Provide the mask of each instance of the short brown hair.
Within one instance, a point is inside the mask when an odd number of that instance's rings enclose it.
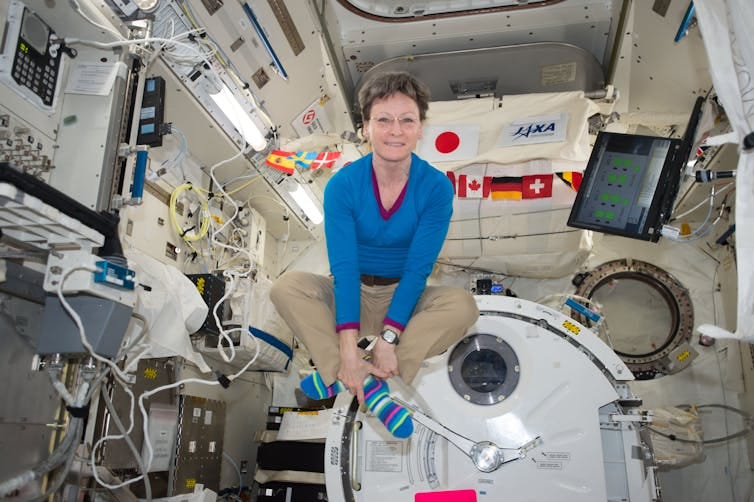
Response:
[[[358,97],[363,122],[369,120],[374,101],[387,98],[398,93],[403,94],[415,101],[419,109],[421,122],[425,120],[430,100],[430,91],[428,87],[408,72],[402,71],[398,72],[387,72],[379,74],[368,81],[359,91]]]

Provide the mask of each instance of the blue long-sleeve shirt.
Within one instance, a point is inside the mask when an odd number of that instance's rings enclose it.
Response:
[[[382,209],[372,165],[372,153],[344,167],[333,176],[326,186],[324,196],[325,230],[330,269],[333,276],[336,307],[336,331],[360,327],[360,274],[366,274],[391,278],[400,278],[384,322],[404,330],[424,287],[446,237],[452,212],[453,188],[446,175],[412,153],[408,183],[390,211]]]

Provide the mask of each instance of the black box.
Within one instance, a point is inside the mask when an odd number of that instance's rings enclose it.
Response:
[[[220,330],[215,321],[213,314],[214,307],[225,294],[225,281],[222,275],[218,274],[187,274],[187,276],[197,288],[202,297],[209,309],[207,317],[199,330],[200,333],[209,334],[219,334]],[[225,314],[227,302],[220,307],[218,314],[221,321],[226,319]]]

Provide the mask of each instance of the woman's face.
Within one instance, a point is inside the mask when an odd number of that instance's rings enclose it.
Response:
[[[383,99],[377,100],[372,103],[370,118],[366,123],[364,132],[371,143],[373,154],[383,160],[389,162],[401,162],[409,158],[422,134],[422,130],[419,109],[414,100],[403,94],[398,93]]]

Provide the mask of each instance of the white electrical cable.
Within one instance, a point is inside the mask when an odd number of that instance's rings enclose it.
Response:
[[[152,495],[151,484],[144,465],[142,456],[130,436],[127,430],[120,419],[107,391],[105,387],[101,387],[101,397],[110,415],[110,417],[120,432],[123,439],[131,452],[138,467],[141,473],[145,475],[143,479],[144,480],[146,499],[149,502],[152,500]]]
[[[62,291],[64,283],[73,272],[80,270],[88,271],[94,273],[103,272],[97,268],[92,266],[80,265],[68,269],[64,271],[56,288],[57,297],[68,314],[77,326],[82,344],[87,350],[92,357],[110,367],[114,374],[127,383],[130,379],[114,362],[96,353],[86,337],[83,323],[80,317],[65,298]]]
[[[79,270],[83,270],[95,273],[100,270],[95,267],[82,265],[80,266],[72,267],[63,272],[60,281],[57,286],[56,291],[59,301],[68,314],[77,326],[82,344],[93,358],[107,365],[112,371],[116,378],[130,398],[130,409],[129,416],[131,420],[128,430],[129,435],[133,429],[134,423],[134,407],[135,397],[127,385],[130,379],[114,362],[95,353],[92,346],[86,338],[85,329],[82,321],[79,315],[71,306],[62,293],[64,283],[72,273]],[[103,486],[110,489],[116,489],[135,482],[141,480],[143,476],[131,479],[120,485],[115,486],[107,485],[98,477],[95,466],[96,452],[99,447],[105,440],[123,438],[119,435],[102,437],[92,448],[91,463],[95,480]]]
[[[143,419],[143,426],[144,444],[147,450],[147,460],[144,465],[148,472],[151,466],[154,454],[153,448],[149,439],[148,415],[144,403],[144,399],[164,390],[182,386],[189,383],[195,383],[214,386],[221,383],[216,380],[207,380],[196,378],[188,378],[144,392],[139,397],[138,405]],[[245,373],[248,369],[257,359],[260,351],[259,341],[247,330],[248,336],[251,336],[255,343],[255,354],[243,368],[236,373],[228,377],[231,382]]]
[[[725,199],[721,205],[717,218],[709,224],[708,223],[714,211],[714,198],[717,195],[713,186],[709,198],[709,208],[706,216],[703,222],[691,233],[678,237],[669,232],[662,233],[663,237],[675,242],[684,243],[693,242],[702,238],[709,234],[709,233],[720,220],[724,213],[726,208]],[[732,184],[724,186],[721,191],[730,187]]]
[[[235,357],[236,353],[233,341],[229,334],[235,331],[248,332],[248,328],[234,328],[228,331],[223,327],[218,315],[219,308],[235,291],[237,278],[248,278],[254,268],[254,261],[249,250],[221,242],[217,238],[239,215],[239,207],[235,200],[229,196],[215,175],[217,168],[234,160],[242,155],[247,147],[246,143],[236,154],[213,165],[209,171],[213,183],[224,198],[228,200],[233,207],[233,214],[218,229],[214,229],[211,234],[211,244],[216,247],[245,255],[248,265],[243,271],[237,271],[233,269],[226,269],[222,275],[229,280],[229,285],[226,289],[225,295],[214,305],[212,311],[214,320],[219,331],[218,341],[216,347],[220,355],[225,362],[231,362]],[[223,340],[227,342],[230,355],[226,355],[223,345]],[[242,316],[245,321],[247,317],[245,311]]]
[[[707,202],[706,198],[696,205],[680,214],[672,217],[671,221],[673,221],[684,217],[696,210]],[[715,192],[714,186],[713,188],[712,186],[711,195],[713,198],[718,195],[735,186],[735,182],[731,182],[721,187]]]
[[[120,46],[137,45],[141,46],[152,43],[163,43],[156,52],[170,55],[166,57],[180,63],[180,59],[171,53],[175,46],[181,47],[198,56],[199,60],[189,60],[189,62],[202,62],[206,64],[218,80],[223,81],[214,65],[210,63],[210,58],[217,58],[218,48],[214,43],[202,38],[195,38],[192,42],[201,47],[210,47],[210,52],[198,50],[193,45],[177,41],[180,39],[198,33],[206,33],[205,28],[195,28],[170,38],[152,37],[124,40],[122,35],[116,32],[120,40],[112,42],[102,42],[66,37],[63,41],[68,45],[79,44],[92,46],[103,49],[109,49]],[[270,117],[260,106],[253,94],[247,90],[244,94],[251,103],[256,113],[265,121],[276,138],[276,126]],[[234,68],[228,68],[233,71],[227,73],[236,80],[236,84],[239,88],[243,88],[243,83],[240,78],[236,76],[237,72]],[[103,29],[110,29],[87,18],[88,21]],[[80,8],[76,9],[77,4],[76,0],[71,0],[72,4],[79,13],[84,16]]]
[[[109,489],[114,490],[142,480],[148,470],[142,471],[141,475],[126,481],[117,485],[111,485],[102,480],[97,473],[96,458],[96,454],[101,445],[107,441],[112,440],[121,440],[130,435],[134,427],[135,398],[131,390],[126,383],[117,378],[115,380],[118,382],[129,397],[130,404],[129,413],[130,423],[125,433],[108,435],[101,437],[92,447],[90,460],[93,476],[96,482],[102,486]]]
[[[75,399],[70,393],[66,387],[64,383],[55,376],[52,371],[48,371],[48,374],[54,389],[58,392],[59,396],[64,400],[67,405],[71,407],[75,407]]]
[[[241,330],[241,328],[234,328],[230,330],[224,329],[218,315],[218,309],[235,291],[235,281],[236,279],[234,274],[226,274],[224,271],[223,276],[229,278],[229,284],[224,295],[214,304],[212,311],[213,317],[220,333],[216,347],[220,355],[225,362],[232,362],[235,358],[236,353],[233,339],[228,335],[234,331]],[[228,341],[228,347],[231,355],[227,356],[222,345],[223,340]]]
[[[238,492],[239,496],[242,492],[243,482],[243,480],[240,468],[231,456],[224,452],[223,451],[223,456],[234,468],[235,469],[239,479],[239,490]]]
[[[114,28],[106,26],[96,22],[87,15],[82,9],[78,1],[76,0],[68,0],[74,10],[85,20],[92,25],[105,31],[115,35],[116,39],[122,40],[126,39],[125,38],[122,33],[118,32]]]
[[[82,265],[80,266],[72,267],[62,273],[61,279],[57,286],[57,295],[63,307],[77,326],[82,343],[92,357],[108,365],[118,378],[116,379],[130,397],[131,405],[129,414],[131,422],[127,430],[128,435],[133,430],[134,420],[134,395],[126,384],[130,380],[115,363],[95,353],[91,345],[86,338],[83,323],[80,317],[65,298],[62,293],[64,283],[73,272],[80,270],[84,270],[92,272],[99,272],[96,267]],[[143,419],[144,443],[147,447],[148,457],[144,467],[148,473],[153,459],[153,450],[149,436],[148,414],[144,405],[144,399],[158,392],[190,383],[196,383],[208,385],[219,385],[218,380],[206,380],[194,378],[189,378],[142,393],[139,397],[138,403]],[[93,476],[98,484],[112,490],[143,480],[144,474],[131,479],[117,485],[111,485],[102,480],[97,472],[96,463],[96,453],[101,444],[110,439],[120,439],[124,435],[109,435],[101,438],[95,443],[92,449],[91,462]],[[247,329],[245,333],[255,341],[255,354],[240,371],[228,377],[231,382],[246,372],[257,359],[260,351],[259,341]]]
[[[53,453],[46,459],[35,467],[24,472],[10,479],[0,483],[0,497],[5,497],[16,490],[21,488],[30,482],[40,478],[55,469],[66,461],[66,467],[70,466],[69,460],[75,451],[77,442],[83,425],[83,419],[74,417],[70,421],[64,437]],[[90,382],[84,382],[79,388],[76,398],[73,401],[73,405],[78,408],[83,407],[89,399],[88,393],[90,386]]]

